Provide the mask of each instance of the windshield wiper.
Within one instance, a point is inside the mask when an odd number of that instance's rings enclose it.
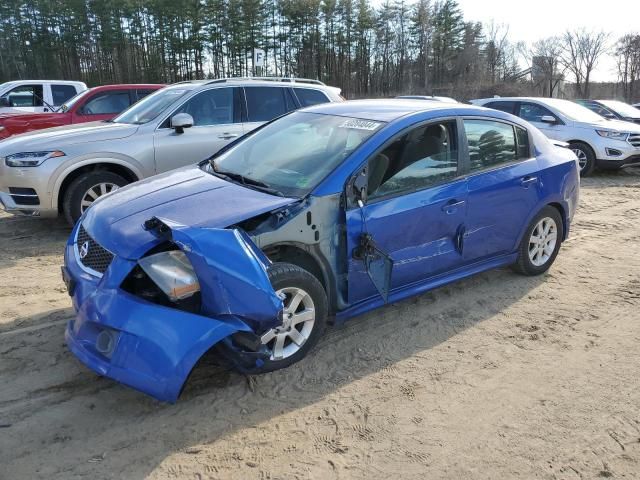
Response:
[[[218,176],[224,179],[228,179],[236,181],[247,187],[262,191],[277,196],[284,197],[285,195],[281,192],[271,187],[264,182],[250,178],[234,172],[222,171],[217,166],[215,160],[211,160],[210,163],[214,173]]]

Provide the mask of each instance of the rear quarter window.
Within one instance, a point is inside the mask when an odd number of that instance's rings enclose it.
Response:
[[[294,88],[294,91],[302,107],[305,107],[324,103],[328,103],[330,100],[324,92],[318,90],[307,88]]]

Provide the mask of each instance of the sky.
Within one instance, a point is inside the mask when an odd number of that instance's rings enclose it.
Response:
[[[615,39],[627,33],[640,33],[640,0],[610,0],[606,2],[590,0],[458,0],[466,21],[477,21],[488,23],[494,20],[496,24],[504,24],[509,26],[509,38],[511,42],[524,41],[530,44],[540,38],[558,35],[569,29],[584,27],[589,30],[603,30],[611,33],[610,45],[614,43]],[[602,58],[592,76],[592,81],[616,81],[615,60],[607,56]]]

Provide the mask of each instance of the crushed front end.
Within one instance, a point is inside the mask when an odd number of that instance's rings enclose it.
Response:
[[[271,286],[267,274],[268,260],[241,230],[187,227],[153,217],[141,227],[149,234],[139,251],[145,251],[134,259],[114,253],[101,244],[99,235],[93,236],[90,227],[79,222],[75,227],[65,249],[65,262],[62,273],[77,314],[68,324],[65,336],[70,349],[82,362],[97,373],[125,384],[163,401],[172,402],[176,401],[191,370],[199,359],[215,345],[226,351],[226,359],[239,368],[248,370],[259,368],[266,353],[262,351],[257,333],[273,327],[281,320],[282,302]]]

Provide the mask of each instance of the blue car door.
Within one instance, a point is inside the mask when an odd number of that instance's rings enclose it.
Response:
[[[460,177],[458,126],[456,120],[448,119],[420,125],[398,135],[370,158],[365,169],[357,174],[347,188],[351,188],[358,175],[366,176],[367,200],[361,206],[351,205],[346,211],[348,271],[348,299],[351,304],[382,294],[380,284],[376,285],[367,271],[367,264],[361,252],[369,247],[362,240],[367,239],[380,255],[386,255],[392,265],[389,288],[393,290],[415,283],[459,266],[463,261],[459,246],[465,220],[467,188],[465,179]],[[381,269],[378,274],[385,275]]]
[[[525,129],[502,121],[470,118],[463,121],[467,144],[468,198],[466,229],[463,242],[463,250],[466,264],[492,257],[512,253],[517,249],[519,238],[534,211],[538,206],[541,196],[541,182],[538,162],[530,146],[529,135]]]

